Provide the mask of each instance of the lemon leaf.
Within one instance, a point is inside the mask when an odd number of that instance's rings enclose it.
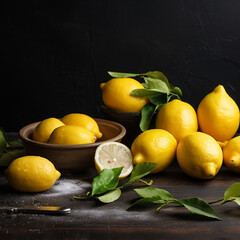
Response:
[[[0,126],[0,155],[1,157],[7,145],[7,143],[4,131]]]
[[[124,188],[138,181],[141,181],[141,178],[147,175],[153,170],[155,169],[158,164],[157,163],[147,162],[143,162],[135,166],[130,176],[129,181],[122,185],[120,188]]]
[[[157,110],[158,108],[158,106],[153,105],[151,102],[147,104],[142,108],[141,113],[141,118],[139,126],[142,131],[146,131],[149,128],[152,118]]]
[[[134,206],[139,205],[145,204],[148,203],[159,203],[157,204],[161,203],[161,204],[165,203],[165,200],[161,199],[161,197],[159,196],[153,196],[149,197],[146,197],[139,199],[132,204],[128,207],[125,209],[128,210]]]
[[[135,166],[130,176],[129,182],[134,182],[147,175],[155,169],[158,164],[156,163],[148,162],[144,162],[142,163],[141,163]]]
[[[156,79],[147,77],[144,77],[144,79],[149,89],[150,89],[160,92],[169,94],[168,93],[170,92],[169,85],[168,87],[167,83],[160,79]]]
[[[116,188],[118,184],[119,180],[119,175],[120,175],[123,168],[124,167],[118,167],[120,168],[107,169],[103,169],[98,176],[93,179],[92,186],[92,191],[91,195],[93,196],[94,195],[102,194],[110,190],[112,190]]]
[[[140,76],[142,74],[128,73],[116,72],[108,71],[108,74],[113,77],[119,78],[123,78],[132,77]]]
[[[15,159],[22,156],[27,153],[26,152],[25,149],[17,148],[16,149],[12,149],[8,151],[4,152],[0,158],[0,166],[7,166]]]
[[[224,194],[224,196],[222,204],[228,201],[232,201],[238,198],[239,196],[240,198],[240,183],[235,183],[233,184],[229,187],[227,189]],[[234,201],[237,202],[238,204],[238,201]]]
[[[98,197],[99,200],[104,203],[110,203],[116,201],[121,195],[121,190],[118,188],[115,189],[110,191],[105,194]]]
[[[217,214],[211,206],[205,201],[203,199],[194,197],[195,198],[191,198],[179,200],[174,200],[174,202],[172,203],[176,204],[181,205],[188,209],[191,213],[199,215],[220,220],[219,216]]]
[[[171,194],[167,191],[166,190],[153,187],[146,187],[148,188],[138,189],[134,189],[135,193],[136,191],[138,195],[142,197],[147,198],[158,196],[163,200],[174,200],[174,199]]]
[[[159,107],[159,108],[168,102],[168,96],[167,94],[159,93],[154,95],[150,98],[150,102],[155,105]]]
[[[163,80],[166,84],[170,87],[169,81],[168,80],[166,76],[166,75],[159,71],[148,71],[148,72],[143,75],[145,75],[150,78]]]
[[[179,87],[175,87],[171,89],[170,92],[177,95],[178,96],[182,96],[182,92],[180,88]]]
[[[233,201],[239,205],[240,205],[240,197],[236,197]]]
[[[140,97],[149,97],[149,98],[159,93],[158,89],[135,89],[133,90],[132,90],[130,94],[131,96]]]
[[[13,149],[17,148],[19,149],[20,148],[24,148],[24,146],[23,142],[20,138],[12,141],[10,141],[8,142],[9,146],[7,147],[11,148],[15,148]]]

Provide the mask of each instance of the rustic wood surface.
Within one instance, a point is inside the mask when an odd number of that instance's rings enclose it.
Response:
[[[8,184],[4,174],[4,169],[1,169],[0,176],[0,206],[52,205],[58,205],[70,207],[72,211],[69,215],[63,216],[59,216],[17,213],[19,214],[0,213],[0,239],[18,239],[21,237],[25,239],[239,239],[240,229],[240,208],[234,203],[228,203],[224,205],[215,205],[214,208],[223,221],[212,220],[199,216],[191,214],[182,207],[169,206],[162,209],[160,213],[156,212],[157,205],[151,205],[140,207],[136,207],[129,211],[124,210],[137,198],[137,194],[131,189],[143,186],[139,183],[125,190],[119,200],[113,203],[107,204],[102,204],[94,200],[74,200],[71,196],[78,195],[82,195],[90,189],[92,178],[97,175],[96,170],[92,169],[84,173],[75,174],[67,173],[63,173],[61,177],[52,188],[45,192],[34,194],[15,192]],[[200,197],[208,201],[215,200],[223,197],[224,191],[233,183],[240,181],[240,176],[231,172],[227,168],[223,167],[217,176],[212,180],[197,180],[189,177],[184,174],[175,163],[163,172],[159,174],[151,175],[145,178],[147,181],[153,179],[153,186],[167,189],[175,198]]]

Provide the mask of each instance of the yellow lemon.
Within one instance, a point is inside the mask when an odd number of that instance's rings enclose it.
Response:
[[[214,138],[207,134],[200,132],[196,132],[188,135],[181,140],[178,145],[177,150],[177,160],[180,167],[187,175],[197,178],[202,179],[208,179],[212,178],[217,174],[220,169],[222,165],[223,159],[223,154],[221,148]]]
[[[117,142],[107,142],[99,145],[96,150],[94,159],[95,161],[95,166],[97,170],[99,173],[104,169],[110,169],[120,167],[124,166],[123,167],[123,169],[119,177],[120,179],[124,178],[130,174],[132,172],[133,168],[133,164],[131,150],[125,145],[121,143]]]
[[[223,147],[223,157],[225,165],[231,170],[235,172],[240,173],[240,135],[229,140],[227,144]]]
[[[49,143],[56,144],[72,145],[79,144],[86,144],[93,143],[96,141],[96,137],[88,130],[82,127],[78,126],[69,125],[65,125],[65,126],[58,127],[58,128],[54,130],[50,136],[49,141]]]
[[[148,101],[146,98],[139,97],[135,97],[130,95],[131,91],[135,89],[142,89],[144,88],[141,83],[140,83],[134,79],[130,78],[113,78],[107,82],[100,85],[100,87],[102,91],[102,98],[105,105],[114,110],[122,112],[139,112]]]
[[[232,138],[238,129],[239,125],[239,109],[237,105],[233,99],[228,95],[222,85],[218,85],[212,92],[205,96],[198,106],[197,113],[199,125],[201,131],[210,135],[218,141],[223,142]]]
[[[132,144],[131,149],[133,156],[133,161],[136,165],[143,162],[153,162],[158,164],[156,168],[151,173],[156,173],[161,171],[168,167],[175,157],[175,153],[177,145],[177,141],[172,134],[162,129],[152,129],[144,132],[138,135],[135,139]]]
[[[56,118],[49,118],[40,122],[34,130],[33,133],[33,140],[40,142],[47,143],[51,134],[52,133],[55,128],[56,130],[56,128],[64,125],[65,124],[58,119]]]
[[[99,127],[96,121],[91,117],[85,114],[77,113],[72,113],[63,117],[61,120],[65,125],[74,125],[86,128],[88,130],[94,134],[97,138],[101,138],[102,137],[102,133],[100,132]]]
[[[52,163],[48,159],[38,156],[25,156],[16,159],[10,164],[5,172],[8,181],[11,186],[15,189],[19,191],[26,192],[41,192],[49,189],[61,175],[59,171],[57,171]]]
[[[178,142],[189,133],[195,132],[198,130],[198,126],[197,115],[193,107],[189,104],[180,100],[176,99],[173,100],[167,103],[162,107],[160,109],[157,115],[156,121],[156,125],[155,123],[157,129],[162,129],[166,130],[172,134]]]
[[[222,142],[221,141],[217,141],[221,148],[223,149],[226,145],[228,142],[228,140]]]

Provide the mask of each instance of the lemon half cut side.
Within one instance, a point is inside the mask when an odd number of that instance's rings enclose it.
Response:
[[[99,145],[96,150],[94,159],[96,168],[99,173],[104,169],[110,169],[114,168],[123,167],[122,171],[119,177],[121,179],[126,177],[132,172],[133,168],[133,163],[131,150],[125,145],[121,143],[117,142],[106,142]]]

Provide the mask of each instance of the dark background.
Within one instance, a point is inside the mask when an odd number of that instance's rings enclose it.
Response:
[[[183,93],[182,100],[189,102],[196,108],[203,97],[219,84],[223,84],[230,96],[240,105],[240,98],[240,0],[235,0],[96,0],[41,1],[37,0],[27,1],[5,0],[1,2],[1,36],[0,55],[2,59],[1,68],[1,106],[0,125],[7,131],[17,131],[24,125],[50,117],[59,117],[72,112],[81,112],[96,117],[103,117],[99,107],[102,101],[99,84],[110,79],[107,73],[108,70],[114,71],[139,73],[151,70],[159,70],[166,74],[170,82],[182,89]]]

